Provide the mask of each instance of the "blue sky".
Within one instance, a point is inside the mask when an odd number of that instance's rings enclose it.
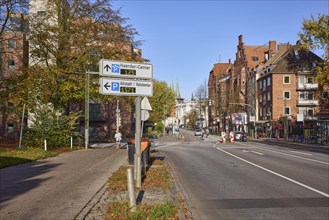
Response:
[[[298,39],[297,33],[301,31],[303,19],[309,19],[312,14],[329,14],[328,0],[302,0],[286,1],[282,0],[272,1],[239,1],[235,0],[227,1],[175,1],[171,0],[163,1],[137,1],[117,0],[111,3],[115,9],[121,8],[121,17],[131,18],[128,23],[134,26],[140,34],[137,39],[145,41],[141,47],[144,58],[150,59],[154,69],[153,77],[158,80],[165,81],[169,84],[178,81],[180,89],[181,97],[190,100],[192,94],[204,81],[208,79],[209,73],[215,63],[220,62],[227,62],[230,58],[234,63],[239,34],[243,34],[244,45],[265,45],[271,40],[275,40],[279,43],[288,43],[295,44]]]

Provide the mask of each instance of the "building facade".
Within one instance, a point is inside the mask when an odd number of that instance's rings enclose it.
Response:
[[[325,143],[329,142],[328,134],[329,128],[329,100],[328,85],[320,85],[315,81],[316,71],[316,67],[321,67],[323,60],[312,52],[302,48],[298,41],[296,45],[284,44],[276,45],[276,41],[270,40],[267,45],[257,46],[245,46],[243,40],[243,36],[240,34],[237,48],[236,59],[233,65],[228,68],[221,74],[216,73],[215,68],[212,69],[209,75],[209,100],[216,100],[219,105],[210,106],[210,117],[214,118],[219,116],[219,123],[218,128],[221,130],[240,130],[241,128],[252,136],[255,130],[259,137],[275,137],[290,138],[302,135],[309,139],[316,139],[320,142]],[[246,111],[248,127],[238,126],[234,125],[232,119],[237,114],[244,114]]]
[[[5,29],[0,40],[0,88],[1,97],[0,110],[0,137],[14,138],[19,136],[21,125],[21,118],[16,115],[21,115],[23,113],[16,111],[18,110],[14,104],[15,95],[13,95],[16,88],[16,79],[21,75],[23,70],[28,64],[28,49],[27,32],[28,16],[21,14],[13,14],[9,19],[9,29]]]

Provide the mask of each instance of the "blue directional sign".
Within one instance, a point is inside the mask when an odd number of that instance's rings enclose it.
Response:
[[[129,96],[152,96],[153,94],[153,81],[149,80],[134,80],[114,78],[100,78],[99,84],[100,84],[99,90],[101,94],[108,95]]]
[[[104,76],[116,77],[121,78],[131,78],[148,79],[152,79],[153,77],[153,66],[152,64],[140,63],[124,61],[119,61],[105,60],[103,59],[99,61],[99,75]]]

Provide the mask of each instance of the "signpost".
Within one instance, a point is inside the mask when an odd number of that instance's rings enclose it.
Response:
[[[99,63],[99,74],[102,76],[107,76],[125,78],[131,78],[148,79],[152,79],[153,77],[153,64],[136,63],[124,61],[116,61],[106,60],[102,59]]]
[[[99,84],[100,84],[99,90],[101,94],[107,95],[128,96],[153,96],[153,82],[151,81],[145,81],[128,79],[110,78],[100,78]]]
[[[136,161],[135,165],[136,179],[136,186],[141,188],[141,133],[141,120],[145,121],[149,116],[147,111],[144,111],[141,115],[141,96],[153,96],[153,64],[138,63],[123,61],[119,61],[107,60],[103,59],[99,61],[99,75],[109,77],[107,78],[100,78],[99,83],[100,84],[99,91],[100,93],[105,95],[128,96],[136,96],[136,105],[135,142],[135,157]],[[147,99],[143,100],[143,105],[145,110],[152,110],[152,109]]]

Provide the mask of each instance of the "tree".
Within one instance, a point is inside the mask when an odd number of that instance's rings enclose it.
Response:
[[[154,80],[153,83],[153,96],[149,98],[150,103],[152,108],[152,111],[150,111],[150,116],[149,121],[154,123],[164,119],[171,111],[175,105],[176,98],[175,97],[174,91],[169,87],[168,88],[167,82]]]
[[[196,128],[197,120],[197,111],[196,109],[192,109],[191,111],[187,113],[186,118],[187,119],[188,119],[187,127],[190,128],[194,129]]]
[[[24,35],[27,25],[26,15],[28,8],[28,0],[2,0],[0,3],[0,95],[0,110],[2,118],[1,126],[2,134],[6,136],[7,131],[6,126],[8,117],[15,118],[15,113],[17,113],[17,108],[14,108],[16,91],[17,77],[21,72],[21,67],[17,63],[24,63],[23,45],[25,44]],[[7,63],[11,61],[14,62],[15,69],[10,70]],[[11,46],[16,49],[9,48],[9,42],[11,42]]]
[[[320,49],[324,51],[323,60],[324,58],[324,65],[316,67],[317,74],[316,78],[320,85],[329,84],[329,45],[328,47],[329,41],[329,15],[324,15],[318,14],[318,16],[316,19],[312,14],[309,20],[304,19],[303,24],[302,32],[298,34],[303,45],[303,47],[312,50]]]
[[[24,88],[22,93],[27,94],[27,90],[38,99],[28,98],[45,104],[49,102],[53,104],[55,109],[64,107],[71,103],[78,103],[84,101],[85,91],[85,71],[98,71],[97,67],[99,59],[128,60],[135,60],[144,61],[137,56],[134,56],[132,48],[141,44],[139,41],[135,41],[134,37],[139,33],[130,25],[125,24],[129,20],[120,16],[120,10],[113,10],[109,0],[88,0],[84,1],[74,0],[69,1],[65,0],[48,0],[47,9],[44,13],[30,13],[30,31],[29,35],[30,57],[30,67],[22,84],[21,88]],[[110,96],[103,96],[99,95],[98,88],[92,85],[98,83],[98,76],[91,76],[90,85],[91,89],[90,94],[90,98],[95,100],[104,99],[110,100]],[[37,79],[39,83],[36,89],[32,82]],[[22,96],[26,102],[27,97]]]
[[[200,115],[204,114],[204,116],[206,116],[206,112],[208,101],[208,90],[206,78],[203,83],[199,85],[199,86],[194,93],[195,99],[196,99],[198,104],[197,104],[200,111]]]

